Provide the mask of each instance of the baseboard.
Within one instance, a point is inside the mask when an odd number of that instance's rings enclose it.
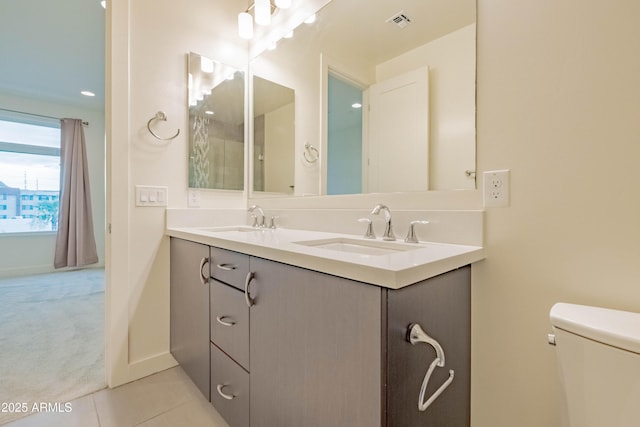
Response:
[[[80,269],[78,268],[71,268],[55,269],[52,265],[48,264],[47,265],[25,266],[17,268],[10,268],[0,269],[0,278],[4,278],[25,276],[32,275],[43,274],[66,271],[70,271]],[[86,267],[82,267],[82,269],[104,268],[104,263],[100,263],[91,265]]]
[[[130,382],[173,367],[179,365],[170,352],[166,352],[149,357],[129,364],[128,373],[129,371],[128,380]],[[116,385],[112,385],[114,388]]]

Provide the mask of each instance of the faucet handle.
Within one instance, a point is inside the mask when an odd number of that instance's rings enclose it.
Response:
[[[369,239],[375,239],[376,237],[374,231],[373,232],[372,220],[368,218],[360,218],[359,217],[358,222],[365,223],[367,223],[367,227],[366,231],[364,235],[364,238]]]
[[[269,228],[272,229],[276,229],[277,227],[275,221],[275,220],[279,218],[278,214],[270,217],[270,221]]]
[[[259,227],[257,216],[258,215],[252,214],[251,213],[252,223],[252,227],[257,228]]]
[[[405,239],[405,242],[410,243],[417,243],[419,242],[417,238],[415,233],[414,226],[417,224],[428,224],[429,222],[430,221],[422,220],[416,220],[410,222],[409,229],[407,235]]]

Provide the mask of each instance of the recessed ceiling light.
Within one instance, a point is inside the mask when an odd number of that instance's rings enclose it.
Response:
[[[96,96],[95,95],[95,93],[88,91],[84,90],[86,91],[81,91],[81,94],[85,96],[92,97]]]

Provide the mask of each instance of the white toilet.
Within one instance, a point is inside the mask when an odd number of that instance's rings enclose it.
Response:
[[[595,307],[561,303],[557,303],[551,308],[550,317],[554,332],[549,338],[549,342],[555,345],[556,356],[561,385],[563,390],[565,407],[564,422],[567,427],[640,427],[640,314]]]

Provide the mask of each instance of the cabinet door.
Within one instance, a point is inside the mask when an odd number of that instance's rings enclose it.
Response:
[[[250,380],[249,373],[213,344],[211,344],[211,403],[227,422],[232,427],[249,427],[249,398]]]
[[[456,427],[468,427],[470,423],[470,267],[465,267],[398,290],[387,290],[388,322],[387,427],[439,426]],[[436,400],[424,411],[418,411],[418,398],[422,383],[429,366],[436,357],[436,352],[430,344],[423,343],[411,344],[406,340],[408,327],[411,323],[418,323],[424,331],[441,345],[445,356],[445,366],[436,368],[430,377],[424,398],[426,401],[449,377],[449,370],[454,370],[454,379]]]
[[[255,301],[250,310],[250,366],[251,378],[250,399],[251,427],[325,427],[329,426],[372,427],[381,425],[381,288],[252,257],[249,265],[256,276],[250,284],[250,295]]]
[[[211,299],[211,312],[210,321],[211,341],[225,352],[246,369],[249,370],[249,308],[245,302],[244,293],[232,287],[212,279],[210,291]]]
[[[170,245],[170,348],[172,354],[187,374],[208,399],[210,395],[210,377],[209,368],[210,364],[209,349],[209,286],[208,282],[209,272],[209,247],[204,245],[175,238],[171,238]]]

